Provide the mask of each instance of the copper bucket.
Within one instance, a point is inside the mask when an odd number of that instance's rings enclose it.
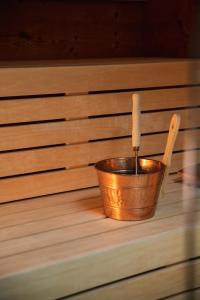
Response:
[[[123,158],[113,158],[100,161],[95,165],[97,172],[101,193],[102,199],[103,199],[105,215],[111,218],[119,220],[141,220],[150,218],[154,215],[163,177],[164,176],[165,166],[162,162],[154,160],[141,158],[138,160],[139,170],[138,174],[135,176],[135,159],[131,157]]]

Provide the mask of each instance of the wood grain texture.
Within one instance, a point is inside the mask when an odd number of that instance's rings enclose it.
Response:
[[[66,96],[22,99],[16,100],[8,100],[0,101],[0,124],[8,124],[22,122],[40,121],[44,120],[63,119],[75,119],[98,115],[124,113],[131,112],[131,97],[133,92],[123,92],[119,93],[106,93],[90,95]],[[199,95],[200,91],[199,87],[191,88],[176,88],[151,91],[137,91],[141,98],[141,111],[152,110],[157,110],[182,107],[187,107],[196,105],[200,105]]]
[[[162,266],[186,259],[184,245],[185,237],[191,234],[193,229],[197,238],[195,244],[194,255],[199,255],[199,221],[193,228],[185,226],[185,217],[180,215],[168,218],[164,218],[160,219],[155,222],[149,222],[135,226],[126,227],[120,230],[116,230],[101,234],[95,235],[65,243],[37,250],[22,253],[17,255],[17,259],[13,256],[1,259],[1,278],[0,283],[3,299],[13,294],[18,295],[21,299],[48,296],[54,298],[75,293],[89,288],[123,278]],[[155,256],[155,251],[163,254],[162,257]],[[87,269],[90,264],[95,265],[95,268]],[[12,275],[12,281],[6,279]],[[77,274],[79,274],[79,280],[77,281]],[[114,220],[109,220],[112,224]]]
[[[106,117],[100,118],[55,122],[41,124],[25,125],[10,127],[0,127],[0,134],[1,138],[0,143],[0,150],[2,151],[14,149],[34,147],[67,143],[75,143],[99,139],[131,135],[131,116],[127,115],[123,116]],[[142,114],[141,121],[141,133],[152,133],[164,131],[168,131],[170,121],[172,114],[176,112],[176,110],[171,111],[155,112],[146,114]],[[184,109],[178,111],[181,117],[181,123],[180,128],[191,128],[200,126],[198,118],[200,108],[192,108],[188,110]],[[193,115],[192,119],[188,120],[188,115],[189,113]]]
[[[145,3],[143,1],[125,2],[107,2],[97,1],[93,2],[83,1],[79,2],[75,1],[51,1],[47,0],[40,2],[30,0],[27,2],[11,1],[9,0],[1,4],[2,17],[0,22],[1,27],[5,29],[0,31],[1,43],[0,59],[54,59],[65,58],[98,57],[135,56],[142,55],[142,33],[144,26],[144,7]],[[7,21],[12,18],[12,23]]]
[[[144,34],[148,47],[146,47],[146,55],[153,56],[159,56],[162,52],[162,55],[167,57],[171,56],[176,57],[183,57],[187,55],[191,56],[191,41],[193,34],[194,29],[194,25],[193,21],[195,17],[196,5],[195,1],[185,0],[178,0],[174,2],[168,2],[163,5],[160,1],[152,0],[147,2],[146,9],[146,29]],[[195,40],[195,45],[197,43]]]
[[[69,239],[68,234],[62,235],[62,229],[68,228],[70,232],[70,226],[74,226],[87,223],[96,222],[100,225],[101,221],[105,219],[105,216],[103,210],[103,204],[99,193],[98,191],[98,196],[94,196],[89,199],[81,199],[73,204],[65,203],[59,203],[53,207],[41,207],[33,210],[30,205],[29,211],[23,211],[1,216],[0,229],[0,241],[9,241],[7,245],[12,245],[14,239],[23,238],[27,237],[27,242],[31,236],[39,233],[50,234],[56,238],[65,240]],[[167,192],[164,197],[160,197],[158,201],[157,210],[154,219],[178,214],[183,208],[182,197],[180,190],[170,192],[167,187]],[[133,222],[121,222],[122,229],[125,226],[133,225]],[[79,234],[83,236],[90,229],[85,227],[86,231]],[[188,194],[188,200],[191,199],[190,192],[194,192],[189,189]],[[54,239],[48,241],[48,243],[52,244],[56,243]],[[2,252],[5,245],[7,244],[1,242]],[[14,247],[9,250],[16,252],[18,250]],[[57,231],[61,233],[59,237],[55,236]],[[15,240],[19,247],[21,243],[19,240]],[[151,220],[144,220],[139,223],[147,222]],[[68,195],[65,193],[65,199],[68,199]],[[26,200],[27,204],[32,200]],[[37,247],[37,243],[35,239],[35,247]],[[26,249],[31,245],[25,245]],[[73,237],[77,236],[78,230]],[[7,212],[9,212],[9,205],[7,208]],[[200,208],[197,202],[197,209]],[[76,195],[79,192],[75,192]]]
[[[44,208],[54,207],[68,203],[76,202],[76,201],[89,199],[97,197],[100,193],[99,188],[90,188],[81,190],[77,191],[67,192],[51,195],[48,195],[34,198],[23,201],[18,201],[7,203],[1,206],[0,212],[1,220],[4,224],[5,219],[3,222],[1,217],[5,216],[10,218],[12,214],[16,214],[25,212],[26,213],[30,211],[35,211],[37,215],[37,210]],[[177,178],[177,174],[168,176],[167,192],[171,192],[171,191],[175,192],[180,191],[182,187],[180,183],[175,183],[175,178]],[[20,217],[20,221],[24,220]],[[8,220],[11,221],[11,219]]]
[[[62,168],[71,168],[77,166],[83,166],[91,163],[95,163],[100,160],[112,157],[126,157],[134,155],[131,145],[131,139],[129,138],[103,141],[91,143],[86,143],[75,145],[52,147],[30,150],[25,150],[16,152],[2,153],[0,156],[0,163],[1,167],[0,172],[1,177],[47,170]],[[141,145],[140,156],[153,155],[160,153],[164,153],[165,146],[167,139],[167,133],[162,134],[141,136]],[[194,149],[200,147],[200,130],[190,130],[188,131],[180,131],[176,142],[174,150],[178,151],[186,149]],[[189,136],[191,143],[185,143]]]
[[[51,230],[67,226],[75,225],[93,220],[93,221],[105,218],[103,213],[102,202],[100,199],[100,192],[98,188],[91,188],[85,190],[69,192],[55,195],[44,196],[26,200],[26,201],[7,203],[1,206],[0,232],[1,240],[5,240],[12,238],[29,235],[29,234]],[[175,176],[170,174],[165,196],[160,198],[158,202],[158,210],[160,211],[159,207],[174,202],[173,207],[180,209],[183,205],[179,202],[181,199],[181,187],[180,182],[178,187],[174,180]],[[188,187],[187,190],[188,199],[190,199],[194,189]],[[169,211],[171,211],[171,207],[170,205]],[[172,192],[174,197],[172,199]],[[162,211],[166,213],[166,210]]]
[[[4,165],[10,175],[22,172],[45,171],[41,168],[61,168],[69,166],[73,169],[51,170],[40,173],[1,178],[0,183],[0,201],[2,207],[0,225],[0,299],[52,299],[67,296],[119,280],[124,283],[123,279],[173,264],[190,258],[200,256],[200,237],[199,206],[194,213],[197,223],[187,223],[190,219],[183,207],[181,183],[170,183],[167,195],[160,200],[155,218],[140,222],[120,222],[104,217],[98,188],[92,188],[98,185],[94,166],[84,166],[113,153],[112,148],[118,146],[116,154],[124,147],[125,155],[130,138],[99,141],[88,143],[89,140],[128,136],[131,131],[131,115],[119,115],[87,119],[86,109],[76,115],[79,119],[74,119],[74,113],[81,102],[84,107],[96,100],[96,107],[90,109],[91,114],[96,114],[102,102],[106,104],[104,95],[64,96],[60,98],[2,100],[2,109],[8,113],[8,123],[12,123],[12,115],[21,113],[23,121],[16,118],[16,122],[35,121],[26,113],[38,101],[32,117],[35,118],[38,109],[44,111],[49,107],[48,111],[39,115],[36,121],[47,120],[52,117],[58,118],[61,111],[61,118],[74,120],[67,120],[21,125],[12,124],[0,127],[0,150],[5,152],[0,155],[8,163]],[[86,93],[91,90],[119,89],[177,85],[190,83],[186,71],[190,64],[188,60],[182,61],[163,60],[165,61],[138,60],[134,62],[112,62],[69,65],[24,66],[4,67],[0,69],[0,92],[1,96],[32,95],[43,93]],[[175,93],[166,92],[166,97],[170,96],[169,105],[170,111],[154,111],[161,101],[162,91],[159,95],[152,90],[149,97],[146,90],[146,98],[156,100],[144,100],[144,110],[154,110],[142,115],[142,132],[151,134],[144,136],[144,155],[153,154],[152,158],[162,160],[163,144],[166,139],[166,133],[152,134],[168,130],[170,118],[177,108],[173,103],[175,99],[179,99],[178,110],[182,117],[181,129],[191,127],[192,130],[182,131],[176,146],[178,151],[185,147],[189,165],[194,153],[199,154],[196,143],[184,146],[187,135],[199,137],[199,130],[193,129],[199,126],[198,116],[199,108],[189,107],[198,105],[198,101],[188,102],[187,89],[181,90],[176,89]],[[120,106],[118,113],[130,111],[126,98],[129,93],[123,94],[117,93],[117,102],[113,101],[115,93],[109,95],[109,115],[118,103],[124,102],[125,106]],[[173,155],[171,173],[182,168],[185,152],[180,151]],[[192,234],[196,238],[192,253],[185,252],[185,243]],[[168,280],[168,284],[176,291],[182,291],[181,281]],[[195,201],[198,195],[192,191],[185,196],[185,200]],[[68,98],[71,102],[68,117],[64,116],[68,108],[64,105]],[[172,278],[171,273],[163,269],[163,279]],[[49,146],[43,149],[15,150],[39,146]],[[31,168],[21,167],[13,162],[19,160]],[[58,110],[55,103],[61,99],[64,103]],[[21,101],[26,104],[24,109],[18,105]],[[147,281],[147,286],[153,286],[154,281]],[[174,274],[183,273],[178,268]],[[166,109],[167,97],[162,108]],[[19,200],[12,204],[4,202]],[[98,114],[105,113],[104,107]],[[188,123],[188,116],[193,116]],[[70,165],[73,160],[77,165]],[[1,124],[7,120],[5,116]],[[51,99],[54,104],[50,107]],[[152,276],[147,280],[154,280]]]
[[[39,174],[34,174],[8,178],[1,179],[0,194],[0,203],[16,200],[40,196],[43,195],[56,193],[74,190],[84,188],[96,186],[98,185],[96,173],[94,167],[85,167],[81,168],[76,168],[69,170],[64,170]],[[169,171],[172,172],[176,172],[184,167],[183,166],[184,151],[183,153],[174,153],[172,160],[172,166]],[[192,152],[196,154],[196,151],[190,151],[190,155],[187,156],[187,162],[184,163],[190,165],[193,157]],[[152,159],[162,160],[162,156],[154,156],[150,158]],[[199,154],[199,150],[197,153]]]
[[[189,72],[189,68],[191,64],[190,60],[156,59],[134,59],[124,60],[122,59],[114,62],[107,60],[103,61],[99,64],[85,62],[81,62],[75,66],[62,62],[62,65],[56,66],[59,62],[52,63],[45,67],[37,66],[27,67],[15,67],[11,64],[7,67],[0,69],[0,96],[8,96],[65,93],[78,93],[92,91],[113,90],[165,86],[186,85],[190,83]]]
[[[138,299],[139,300],[147,300],[145,299],[153,300],[162,298],[167,297],[173,294],[181,292],[188,288],[189,288],[188,284],[185,279],[188,273],[193,269],[195,270],[195,276],[196,280],[194,286],[190,286],[191,288],[200,287],[200,260],[196,260],[192,262],[187,262],[173,266],[168,267],[160,270],[153,271],[149,273],[128,279],[123,280],[117,283],[114,283],[104,287],[97,288],[92,291],[84,292],[79,295],[66,298],[73,300],[89,300],[96,299],[101,300],[105,299],[114,300],[114,299],[119,300],[123,299],[126,300]]]
[[[48,172],[48,173],[32,175],[24,176],[16,178],[2,179],[1,182],[1,186],[0,197],[2,203],[7,201],[21,199],[43,195],[57,193],[72,190],[84,188],[93,186],[97,185],[97,180],[95,174],[95,170],[91,167],[84,168],[76,169],[68,171],[64,170],[65,171]]]
[[[194,12],[193,5],[193,1],[185,0],[166,3],[162,6],[158,0],[148,1],[97,1],[93,2],[83,1],[79,2],[75,1],[56,1],[44,0],[40,2],[32,0],[27,1],[8,0],[1,3],[1,17],[0,24],[2,29],[0,32],[1,44],[0,59],[8,59],[12,60],[21,59],[47,59],[90,57],[104,57],[147,56],[184,57],[189,55],[190,38],[192,31],[192,20]]]
[[[71,214],[67,210],[67,205],[53,208],[58,214],[62,208],[65,215],[65,223],[64,218],[61,214],[61,220],[59,224],[55,224],[56,218],[49,215],[52,209],[42,209],[34,214],[34,211],[32,214],[26,213],[26,223],[25,222],[11,228],[6,228],[9,218],[7,218],[7,224],[2,221],[0,225],[6,226],[0,230],[0,258],[6,257],[19,254],[23,252],[30,251],[40,248],[80,239],[93,235],[101,234],[108,231],[115,230],[144,223],[151,220],[145,220],[136,223],[132,222],[112,222],[109,218],[105,219],[105,216],[103,212],[101,199],[100,197],[89,200],[84,204],[84,201],[80,201],[75,205],[68,205],[69,209],[71,208],[80,207],[85,205],[85,211],[78,211],[73,214],[73,219],[71,218]],[[176,199],[172,200],[172,193],[168,194],[164,200],[161,200],[157,209],[157,213],[153,220],[174,216],[180,213],[183,209],[182,196],[179,191]],[[25,214],[22,213],[11,216],[14,217],[10,221],[10,225],[20,220],[20,217],[24,219]],[[30,221],[32,216],[32,222],[35,215],[35,223],[30,229]],[[197,204],[197,210],[200,210],[200,205]],[[6,217],[2,219],[6,222]],[[98,210],[93,208],[98,207]]]
[[[200,288],[195,289],[190,291],[180,293],[180,294],[169,297],[169,300],[186,300],[190,299],[197,300],[200,298]]]

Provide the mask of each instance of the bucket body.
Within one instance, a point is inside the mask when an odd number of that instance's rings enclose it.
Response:
[[[138,175],[135,174],[135,159],[131,157],[125,158],[113,158],[100,161],[95,166],[97,172],[101,194],[103,201],[105,215],[111,218],[121,220],[140,220],[149,218],[154,215],[163,177],[164,176],[165,166],[162,162],[149,159],[138,159]]]

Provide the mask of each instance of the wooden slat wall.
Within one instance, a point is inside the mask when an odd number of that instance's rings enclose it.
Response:
[[[115,92],[111,93],[104,93],[92,95],[64,96],[36,98],[35,99],[31,98],[27,100],[8,100],[0,101],[0,124],[10,124],[20,122],[26,122],[59,119],[66,119],[66,120],[82,118],[94,115],[104,115],[122,113],[126,113],[131,111],[131,103],[130,99],[133,92]],[[159,90],[159,92],[154,90],[150,91],[141,91],[140,93],[142,97],[141,102],[141,111],[149,110],[174,109],[182,107],[194,106],[199,105],[199,93],[200,91],[199,87],[194,87],[192,97],[191,96],[191,88],[178,88]]]
[[[95,118],[81,120],[54,122],[39,124],[34,124],[3,127],[0,128],[0,134],[1,138],[0,143],[0,151],[4,151],[9,150],[60,144],[68,144],[84,142],[90,140],[106,139],[114,137],[123,137],[131,134],[131,116],[122,115],[118,116]],[[200,108],[195,108],[190,110],[168,111],[159,112],[144,114],[142,115],[141,124],[141,133],[144,134],[155,133],[164,131],[168,131],[170,121],[173,114],[177,112],[181,115],[181,129],[185,129],[189,126],[192,128],[198,127],[198,121],[197,117],[200,111]],[[190,112],[194,117],[188,125],[188,112]]]
[[[29,149],[15,152],[8,152],[0,154],[0,163],[1,167],[0,172],[0,177],[1,177],[47,170],[63,168],[72,168],[76,166],[84,166],[90,163],[90,164],[109,157],[132,156],[131,138],[123,138],[121,139],[108,140],[89,143],[83,143],[76,145],[68,145],[53,147],[50,146],[46,148],[30,150]],[[153,155],[157,153],[163,153],[167,138],[167,133],[161,133],[159,134],[142,136],[141,141],[141,149],[140,156]],[[174,150],[177,151],[194,149],[196,146],[195,140],[199,147],[200,135],[200,130],[188,130],[186,131],[180,131]],[[185,143],[186,138],[190,138],[194,143],[186,144]],[[101,147],[101,151],[99,151],[99,147]]]
[[[200,133],[198,115],[200,111],[199,98],[199,87],[177,87],[175,85],[187,84],[186,67],[189,61],[161,61],[157,60],[154,62],[120,63],[106,64],[88,65],[39,67],[11,68],[0,68],[0,96],[0,157],[0,203],[95,186],[98,184],[95,171],[91,165],[98,161],[109,157],[132,156],[131,141],[131,95],[137,87],[144,87],[173,85],[174,87],[161,89],[157,87],[150,90],[140,90],[142,111],[142,135],[141,156],[151,156],[156,159],[161,159],[164,151],[169,123],[173,113],[178,112],[181,116],[181,130],[175,148],[171,172],[175,172],[181,168],[185,150],[190,151],[199,148],[199,139]],[[152,75],[151,80],[145,76],[150,67]],[[197,142],[186,144],[188,136]],[[105,89],[115,88],[119,91],[105,92]],[[42,90],[47,94],[52,92],[55,96],[41,95]],[[76,95],[67,95],[67,92],[76,92]],[[92,94],[86,94],[91,90],[98,90]],[[133,90],[127,92],[124,88],[125,86]],[[176,69],[176,77],[172,77]],[[122,72],[119,79],[118,72]],[[194,116],[188,121],[190,115]],[[99,78],[103,79],[99,84]]]

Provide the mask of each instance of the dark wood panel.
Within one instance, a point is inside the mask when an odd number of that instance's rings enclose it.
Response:
[[[41,1],[12,1],[8,0],[0,4],[1,11],[0,26],[0,59],[35,59],[68,58],[128,56],[141,55],[142,47],[142,31],[144,19],[144,1],[123,2],[115,1],[54,1],[47,0]]]
[[[182,57],[190,55],[190,41],[192,33],[193,28],[192,27],[194,11],[195,5],[194,0],[180,0],[172,1],[174,0],[164,1],[155,0],[151,0],[147,2],[146,9],[146,20],[147,25],[145,28],[145,39],[148,45],[145,55],[154,56],[167,56]]]
[[[47,0],[39,1],[31,0],[27,1],[11,0],[0,1],[0,60],[23,59],[55,59],[99,57],[156,56],[175,56],[180,57],[188,55],[192,26],[193,4],[194,0],[163,1],[155,0],[117,1],[79,1]]]

